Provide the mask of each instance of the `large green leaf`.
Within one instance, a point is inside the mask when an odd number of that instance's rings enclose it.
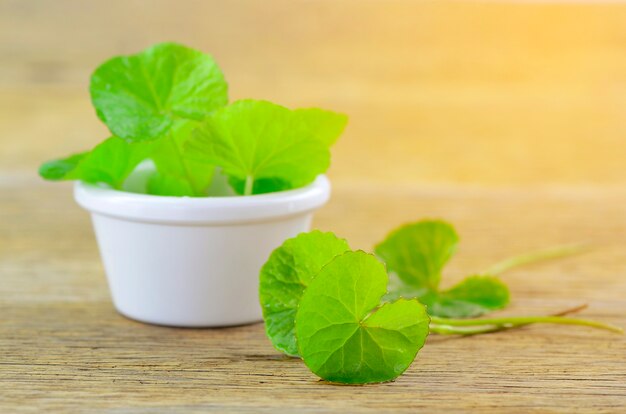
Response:
[[[160,43],[134,55],[114,57],[103,64],[92,74],[90,89],[92,100],[98,115],[114,135],[133,141],[151,140],[164,136],[178,119],[202,120],[211,111],[227,104],[227,85],[221,71],[211,56],[175,43]]]
[[[51,180],[80,180],[92,183],[105,183],[116,189],[121,189],[123,183],[140,162],[146,158],[152,150],[152,143],[129,143],[119,137],[111,137],[101,143],[88,152],[74,155],[64,159],[46,162],[40,168],[40,174],[43,178]]]
[[[241,100],[216,111],[204,121],[202,126],[194,133],[187,146],[189,157],[221,167],[224,172],[236,182],[244,182],[242,194],[253,194],[254,183],[259,180],[274,180],[283,187],[296,188],[308,184],[327,169],[330,161],[329,144],[318,137],[310,123],[303,121],[305,117],[281,106],[265,101]]]
[[[276,349],[291,356],[298,356],[298,351],[294,329],[296,310],[302,294],[310,282],[317,274],[323,266],[329,262],[336,256],[348,250],[349,246],[345,240],[337,238],[333,233],[325,233],[318,231],[312,231],[287,240],[273,252],[261,270],[259,296],[265,322],[266,332]]]
[[[389,270],[397,274],[402,281],[415,288],[436,291],[440,282],[442,269],[456,250],[459,238],[453,227],[448,223],[441,221],[426,220],[403,226],[390,233],[384,241],[376,246],[375,253],[385,261]]]
[[[378,307],[385,292],[388,279],[384,266],[374,256],[360,251],[343,253],[327,264],[311,282],[302,296],[296,317],[296,335],[301,355],[305,363],[315,374],[328,381],[347,383],[362,383],[381,382],[393,380],[408,368],[423,345],[429,332],[429,318],[424,307],[416,300],[401,300]]]

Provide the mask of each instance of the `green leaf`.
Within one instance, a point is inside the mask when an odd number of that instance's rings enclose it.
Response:
[[[312,231],[287,240],[279,248],[275,249],[261,270],[259,295],[264,317],[267,335],[277,350],[292,356],[298,356],[294,327],[296,310],[302,294],[310,282],[325,264],[329,262],[336,256],[348,250],[349,246],[345,240],[337,238],[334,234],[317,231]]]
[[[427,305],[429,314],[434,316],[456,318],[466,318],[479,316],[505,307],[509,302],[509,291],[506,285],[496,277],[490,276],[482,276],[478,275],[468,277],[461,282],[450,289],[439,293],[431,298],[425,297],[420,301]]]
[[[155,175],[149,187],[150,194],[176,196],[184,195],[191,196],[207,196],[207,190],[212,180],[215,169],[213,165],[191,159],[186,155],[183,149],[186,143],[190,138],[193,130],[198,127],[198,123],[191,121],[179,122],[162,138],[156,141],[154,150],[151,157],[159,174]]]
[[[429,333],[429,318],[424,307],[416,300],[401,300],[378,307],[385,292],[388,279],[384,266],[372,255],[360,251],[343,253],[327,264],[311,282],[302,296],[296,317],[296,334],[300,352],[305,363],[315,374],[328,381],[356,384],[390,381],[396,378],[410,366]]]
[[[152,145],[148,143],[129,143],[119,137],[111,137],[95,147],[92,151],[71,156],[65,159],[47,162],[41,166],[40,173],[43,178],[55,180],[80,180],[91,183],[105,183],[116,189],[120,189],[125,180],[141,161],[145,159],[152,150]]]
[[[61,159],[48,161],[42,164],[39,169],[39,175],[46,180],[64,180],[68,173],[75,169],[79,163],[89,152],[87,151],[80,153],[71,155],[65,159]]]
[[[456,251],[459,238],[452,226],[446,222],[426,220],[403,226],[390,233],[384,241],[376,246],[375,253],[385,261],[389,270],[397,274],[400,279],[413,287],[421,289],[425,288],[436,292],[440,281],[442,269]]]
[[[187,196],[191,197],[195,196],[195,192],[188,182],[175,176],[168,175],[156,172],[150,176],[147,185],[147,193],[152,195],[167,196]]]
[[[477,275],[468,277],[450,289],[443,291],[434,291],[427,289],[420,289],[403,283],[389,284],[389,292],[382,298],[386,302],[390,302],[399,298],[416,298],[427,307],[428,313],[432,316],[460,318],[476,317],[505,307],[509,302],[509,291],[506,285],[495,276]]]
[[[264,179],[270,179],[293,188],[297,188],[308,184],[328,168],[330,160],[328,144],[319,140],[300,114],[296,116],[294,111],[266,101],[242,100],[214,112],[193,135],[187,146],[189,157],[221,167],[224,173],[237,181],[245,181],[243,194],[252,194],[254,182]]]
[[[347,125],[348,119],[346,115],[316,108],[302,108],[294,111],[296,117],[305,124],[306,128],[329,147],[333,145],[342,133]]]
[[[416,298],[428,307],[428,314],[435,316],[461,318],[478,316],[505,307],[509,300],[509,292],[505,284],[494,276],[471,276],[452,288],[444,291],[439,290],[442,269],[456,250],[459,238],[451,225],[442,221],[422,221],[404,226],[394,231],[381,243],[376,248],[376,253],[385,260],[389,269],[396,274],[402,283],[392,283],[384,300],[389,301],[399,298]]]
[[[113,134],[131,141],[139,141],[156,139],[168,132],[177,119],[186,119],[201,120],[210,112],[228,103],[227,86],[221,71],[211,56],[187,47],[173,43],[160,43],[134,55],[116,57],[109,60],[96,69],[91,78],[90,90],[93,104],[99,117],[109,128]]]

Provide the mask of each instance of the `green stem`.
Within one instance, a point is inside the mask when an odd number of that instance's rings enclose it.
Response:
[[[467,336],[490,333],[506,330],[511,328],[502,327],[498,326],[480,327],[472,328],[461,328],[443,325],[437,325],[431,324],[429,328],[430,332],[442,335],[460,335]]]
[[[467,336],[481,334],[492,333],[506,330],[522,328],[527,325],[507,326],[496,326],[474,327],[464,327],[458,328],[458,327],[431,325],[431,332],[446,335],[444,334],[462,335]],[[579,312],[587,308],[588,304],[583,304],[551,314],[550,316],[563,316]]]
[[[244,191],[244,196],[252,195],[253,189],[254,180],[253,176],[249,175],[247,176],[246,177]]]
[[[471,334],[488,332],[492,332],[498,328],[509,328],[523,326],[536,323],[543,323],[586,326],[606,330],[622,334],[624,332],[621,328],[611,325],[589,320],[583,319],[568,318],[559,316],[537,316],[509,317],[478,319],[450,319],[431,316],[431,329],[435,332],[438,330],[452,332],[456,326],[460,328],[473,327],[481,327],[476,329],[471,328],[467,330],[458,330],[462,334]]]
[[[486,270],[484,274],[498,275],[515,268],[534,263],[544,261],[576,255],[589,250],[590,246],[585,244],[576,244],[570,245],[560,246],[523,254],[498,262]]]

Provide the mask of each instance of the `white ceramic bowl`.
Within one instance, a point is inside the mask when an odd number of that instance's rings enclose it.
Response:
[[[154,324],[187,327],[211,327],[237,325],[261,321],[262,314],[258,298],[258,278],[260,269],[272,251],[285,240],[309,229],[313,211],[326,203],[330,195],[330,186],[326,176],[319,176],[313,184],[300,189],[254,196],[193,198],[155,196],[117,191],[79,182],[75,186],[75,196],[77,203],[90,212],[114,304],[118,311],[129,318]]]

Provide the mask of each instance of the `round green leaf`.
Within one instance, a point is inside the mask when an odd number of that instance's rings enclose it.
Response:
[[[338,255],[350,249],[345,240],[337,238],[333,233],[325,233],[318,231],[312,231],[287,240],[273,252],[261,270],[259,295],[264,317],[267,335],[276,349],[290,356],[298,356],[298,352],[294,330],[296,310],[302,294],[312,279],[316,276],[320,269]]]
[[[186,146],[186,154],[191,158],[221,167],[224,173],[235,183],[248,182],[252,184],[252,190],[262,190],[254,184],[263,179],[265,189],[275,189],[279,183],[281,189],[296,188],[309,184],[320,174],[324,173],[330,164],[329,138],[324,132],[315,131],[311,124],[311,120],[304,114],[266,101],[248,100],[240,100],[216,111],[210,115],[194,133]],[[327,129],[327,123],[320,123],[320,128]],[[235,186],[235,190],[244,190],[244,186]]]
[[[93,104],[99,117],[109,128],[114,135],[133,141],[153,140],[164,135],[179,118],[199,120],[215,109],[227,104],[227,85],[221,71],[211,56],[187,47],[173,43],[162,43],[151,47],[138,54],[112,58],[96,69],[91,78],[90,90]]]
[[[401,299],[395,302],[385,304],[377,309],[386,290],[388,278],[385,268],[374,256],[361,251],[344,253],[327,264],[311,282],[302,296],[296,317],[296,335],[301,356],[306,364],[315,374],[328,381],[357,384],[389,381],[395,379],[407,369],[424,343],[429,331],[429,318],[424,307],[416,300]]]
[[[425,220],[400,227],[389,234],[385,240],[376,246],[375,251],[385,262],[389,270],[395,273],[405,283],[415,288],[436,291],[440,282],[442,269],[455,252],[458,244],[459,238],[452,225],[442,221],[432,220]]]

